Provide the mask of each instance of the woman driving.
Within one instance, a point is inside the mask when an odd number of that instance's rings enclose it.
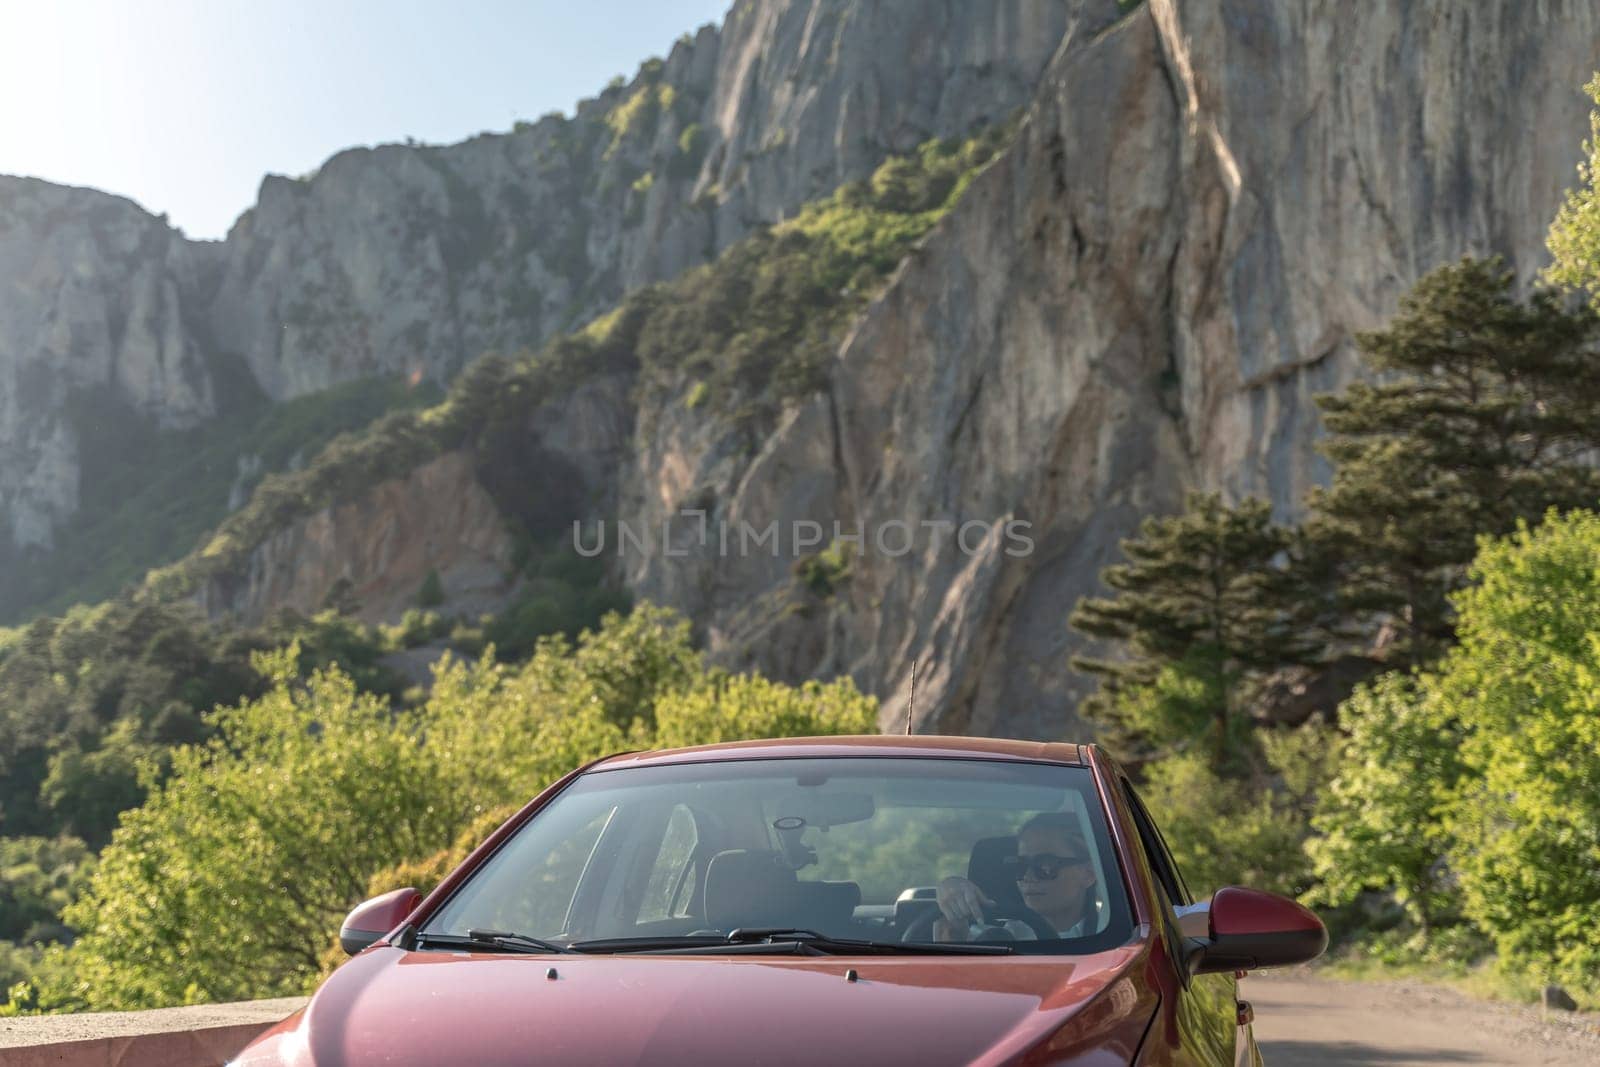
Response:
[[[1097,918],[1096,877],[1087,846],[1075,817],[1065,813],[1045,813],[1030,818],[1017,832],[1017,855],[1006,857],[1001,864],[1016,883],[1024,904],[1049,924],[1059,938],[1072,938],[1094,933]],[[971,880],[959,876],[944,879],[937,888],[937,902],[942,917],[934,924],[934,939],[946,941],[966,941],[986,924],[984,906],[996,904]],[[1034,934],[1022,924],[1007,924],[1007,928],[1027,938]]]

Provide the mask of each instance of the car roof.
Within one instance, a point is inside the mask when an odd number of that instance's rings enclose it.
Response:
[[[595,764],[590,770],[612,770],[626,767],[757,759],[883,756],[890,757],[969,758],[1085,765],[1087,747],[1078,744],[975,737],[915,735],[903,736],[878,734],[788,738],[730,742],[683,748],[617,754]]]

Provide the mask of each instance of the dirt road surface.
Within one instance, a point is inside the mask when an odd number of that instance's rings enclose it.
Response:
[[[1286,976],[1255,974],[1240,982],[1240,995],[1255,1008],[1255,1033],[1268,1067],[1376,1067],[1380,1065],[1432,1065],[1588,1067],[1600,1066],[1600,1016],[1573,1014],[1476,1001],[1447,989],[1411,982],[1345,982],[1296,974]]]

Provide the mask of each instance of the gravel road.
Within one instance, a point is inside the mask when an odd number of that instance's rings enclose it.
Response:
[[[1477,1001],[1449,990],[1414,982],[1345,982],[1294,974],[1288,976],[1257,974],[1242,981],[1240,995],[1255,1008],[1255,1033],[1268,1067],[1375,1067],[1379,1065],[1432,1065],[1594,1067],[1600,1064],[1600,1015],[1579,1015]]]

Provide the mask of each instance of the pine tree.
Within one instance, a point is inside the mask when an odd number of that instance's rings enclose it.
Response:
[[[1278,667],[1315,660],[1321,644],[1305,624],[1304,607],[1314,601],[1297,588],[1297,572],[1290,564],[1294,534],[1273,522],[1268,504],[1251,498],[1230,509],[1217,494],[1192,493],[1182,515],[1144,520],[1138,537],[1121,542],[1129,563],[1106,568],[1101,578],[1118,596],[1082,599],[1071,615],[1070,626],[1084,634],[1121,643],[1128,656],[1120,661],[1075,657],[1074,668],[1100,676],[1101,690],[1085,702],[1083,711],[1109,728],[1121,743],[1146,748],[1187,744],[1201,729],[1209,733],[1213,757],[1219,767],[1230,763],[1248,743],[1240,735],[1250,725],[1247,713],[1250,683]]]
[[[1386,329],[1360,336],[1359,341],[1379,379],[1318,400],[1330,435],[1322,449],[1337,464],[1331,486],[1312,495],[1307,535],[1326,578],[1338,584],[1344,610],[1353,618],[1389,618],[1397,634],[1392,653],[1397,662],[1425,662],[1447,646],[1453,635],[1449,595],[1459,588],[1480,536],[1506,534],[1520,518],[1535,522],[1551,507],[1593,506],[1600,492],[1600,476],[1591,460],[1600,440],[1600,369],[1593,346],[1600,329],[1596,313],[1543,289],[1521,302],[1515,297],[1513,276],[1495,260],[1464,259],[1426,275],[1402,301],[1399,313]]]
[[[419,589],[417,596],[417,605],[424,609],[437,607],[443,604],[445,600],[445,592],[438,570],[435,568],[428,571]]]

